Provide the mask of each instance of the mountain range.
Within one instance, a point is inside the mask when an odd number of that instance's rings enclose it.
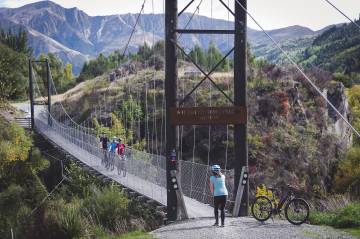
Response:
[[[15,8],[0,8],[0,28],[7,29],[15,29],[21,27],[27,31],[30,45],[33,49],[36,56],[42,53],[53,52],[65,62],[73,63],[73,70],[75,74],[79,73],[85,61],[95,57],[102,53],[106,55],[118,49],[124,48],[137,18],[137,14],[130,14],[102,16],[90,16],[76,8],[65,8],[50,1],[42,1]],[[133,51],[145,42],[149,45],[164,38],[164,14],[142,14],[134,35],[129,45],[129,50]],[[224,52],[233,46],[233,37],[225,35],[191,35],[187,34],[179,37],[180,44],[186,49],[192,49],[196,44],[206,49],[212,41],[220,50]],[[315,37],[325,30],[316,31],[300,26],[292,26],[284,28],[267,31],[273,38],[281,43],[300,39],[307,39]],[[248,40],[256,57],[268,58],[269,48],[272,44],[263,32],[248,28]],[[234,22],[195,15],[188,26],[189,29],[215,29],[229,29],[233,28]],[[179,27],[186,26],[192,14],[186,13],[179,18]],[[305,41],[307,47],[312,41]]]

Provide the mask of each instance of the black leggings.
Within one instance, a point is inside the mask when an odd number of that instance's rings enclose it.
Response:
[[[214,211],[216,223],[218,223],[218,210],[222,211],[221,212],[221,223],[224,224],[225,216],[225,211],[224,211],[227,199],[227,196],[225,195],[221,196],[214,196]]]

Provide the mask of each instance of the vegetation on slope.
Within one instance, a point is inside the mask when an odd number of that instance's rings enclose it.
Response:
[[[352,23],[334,26],[315,38],[311,46],[305,50],[303,54],[300,58],[301,64],[309,67],[316,66],[328,71],[335,73],[335,79],[344,83],[345,86],[350,87],[354,84],[360,83],[360,29]],[[360,19],[356,21],[359,23]]]
[[[354,133],[353,140],[353,146],[347,153],[345,159],[338,163],[337,170],[335,177],[335,189],[339,192],[346,192],[360,198],[360,138]],[[356,85],[348,90],[349,104],[350,105],[353,119],[352,123],[355,128],[360,131],[360,85]]]
[[[342,158],[344,141],[340,140],[334,133],[332,128],[337,118],[327,117],[328,107],[293,69],[288,70],[276,67],[263,61],[255,61],[253,57],[248,57],[249,61],[248,95],[249,103],[249,155],[252,177],[252,187],[261,182],[276,185],[291,183],[301,186],[308,193],[314,195],[319,193],[324,194],[332,190],[333,171],[338,161]],[[87,82],[87,86],[74,93],[66,95],[63,104],[74,119],[92,128],[107,132],[112,135],[118,134],[125,138],[125,142],[130,145],[142,145],[148,152],[163,153],[164,149],[162,143],[165,137],[163,127],[163,114],[162,109],[164,93],[164,78],[162,69],[157,71],[140,62],[133,61],[133,65],[137,65],[135,73],[128,73],[109,84],[107,75],[100,76]],[[229,125],[229,138],[225,126],[212,126],[209,139],[209,128],[201,126],[195,127],[181,127],[180,134],[180,144],[181,158],[205,164],[210,163],[219,163],[222,167],[233,168],[235,158],[233,140],[233,128]],[[185,106],[208,106],[211,100],[213,106],[230,105],[219,92],[213,88],[209,82],[205,82],[185,103]],[[197,76],[187,76],[182,73],[189,63],[181,61],[178,86],[179,98],[183,92],[187,92],[202,78]],[[309,71],[308,74],[315,78],[322,89],[326,88],[335,94],[344,94],[336,83],[332,83],[329,74],[319,71]],[[225,72],[213,74],[213,78],[225,92],[232,96],[232,75]],[[124,131],[130,133],[125,135],[121,132],[116,133],[113,123],[120,121]],[[88,117],[83,117],[85,112]],[[138,113],[134,114],[134,108]]]
[[[258,59],[263,59],[274,64],[289,65],[290,63],[285,54],[274,45],[272,44],[263,44],[261,45],[252,46],[252,51],[255,56],[258,56]],[[313,41],[317,37],[314,35],[309,36],[305,36],[297,39],[292,39],[283,41],[279,43],[283,50],[287,52],[291,58],[296,60],[300,59],[303,53],[307,48],[311,46]]]
[[[66,175],[66,179],[52,194],[47,200],[43,201],[50,191],[54,189],[61,179],[59,162],[53,158],[55,154],[59,159],[66,158],[49,145],[45,146],[44,141],[35,135],[35,143],[40,139],[42,143],[41,147],[46,148],[46,152],[54,152],[51,157],[45,158],[40,151],[32,146],[32,138],[21,128],[13,123],[9,123],[0,117],[0,160],[0,237],[6,239],[11,237],[11,229],[16,238],[52,239],[57,238],[61,239],[82,238],[121,238],[120,236],[130,231],[140,231],[151,230],[163,223],[156,219],[154,209],[144,207],[136,201],[129,199],[118,187],[104,184],[95,177],[88,174],[70,161],[64,161]],[[128,238],[136,238],[136,235],[145,235],[138,232],[129,235]]]
[[[76,81],[80,82],[94,78],[119,67],[123,64],[128,61],[138,62],[149,67],[153,67],[159,71],[164,65],[164,56],[165,50],[164,41],[158,41],[152,47],[146,44],[139,46],[138,52],[123,56],[121,51],[116,51],[112,53],[106,58],[102,53],[95,59],[85,63],[79,77]],[[218,62],[223,58],[223,55],[217,47],[212,42],[207,50],[205,50],[197,46],[196,46],[188,52],[188,55],[202,67],[206,70],[210,70]],[[224,71],[230,67],[231,62],[227,59],[216,69],[219,71]],[[191,61],[184,56],[181,51],[178,51],[178,56],[181,61],[184,60]]]
[[[27,83],[27,57],[31,51],[26,44],[27,39],[26,35],[23,31],[19,31],[16,35],[10,31],[6,33],[0,29],[0,56],[1,54],[0,63],[0,100],[11,99],[11,100],[25,98],[26,96],[28,84]]]
[[[23,100],[27,98],[28,92],[28,59],[33,58],[32,51],[27,45],[27,37],[26,32],[20,29],[18,32],[6,31],[0,29],[0,56],[1,54],[0,63],[0,99],[17,100]],[[56,87],[59,93],[63,92],[73,87],[76,82],[72,74],[72,64],[65,64],[57,57],[54,54],[50,53],[47,55],[40,55],[37,60],[43,60],[48,59],[50,64],[52,76]],[[47,86],[46,75],[46,66],[42,63],[33,64],[35,72],[39,77],[40,90],[45,94]]]

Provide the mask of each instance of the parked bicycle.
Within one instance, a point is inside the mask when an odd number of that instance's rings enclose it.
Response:
[[[278,201],[276,198],[276,194],[278,193],[276,189],[271,189],[273,197],[271,198],[264,196],[260,196],[256,198],[251,208],[252,214],[256,220],[263,222],[269,219],[273,215],[281,215],[283,208],[284,210],[286,219],[292,224],[299,225],[303,223],[308,220],[309,214],[310,209],[308,203],[303,199],[295,196],[294,192],[298,190],[297,189],[287,184],[287,191],[283,197]]]

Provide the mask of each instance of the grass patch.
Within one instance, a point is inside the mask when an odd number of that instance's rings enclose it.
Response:
[[[151,235],[147,233],[140,231],[135,231],[133,232],[132,232],[124,234],[121,236],[115,239],[153,239],[155,238]]]
[[[318,212],[313,212],[310,214],[309,221],[311,224],[318,225],[325,225],[330,226],[341,229],[355,236],[360,237],[360,203],[359,202],[355,203],[351,203],[343,207],[332,211]]]
[[[360,228],[347,228],[349,229],[344,229],[344,231],[350,234],[355,237],[360,238]]]
[[[312,212],[311,214],[310,212],[309,220],[311,224],[318,225],[330,225],[332,226],[334,219],[336,216],[336,214],[331,212]]]

